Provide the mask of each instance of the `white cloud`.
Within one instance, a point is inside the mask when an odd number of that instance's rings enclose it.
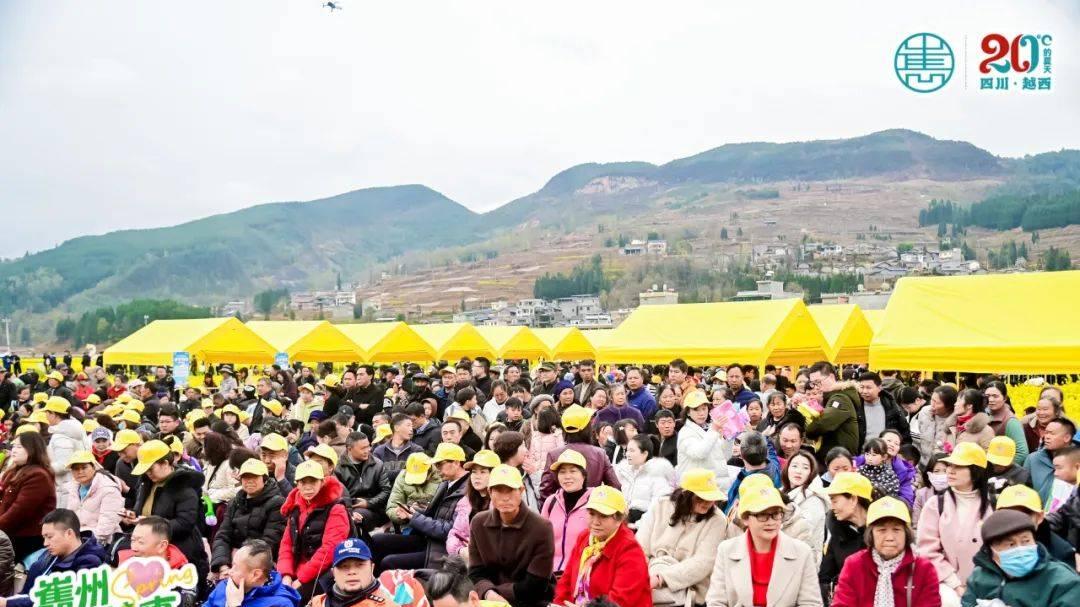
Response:
[[[1080,71],[1072,60],[1080,25],[1078,11],[1047,0],[1017,3],[1004,0],[943,3],[914,0],[895,6],[855,1],[742,3],[592,0],[521,3],[487,0],[377,2],[345,0],[345,10],[328,14],[318,0],[261,0],[177,3],[56,1],[0,4],[0,211],[15,219],[17,237],[0,240],[0,255],[18,255],[74,236],[125,227],[164,225],[268,201],[312,199],[366,186],[424,183],[479,211],[537,190],[553,173],[581,162],[631,160],[662,162],[730,142],[798,140],[845,137],[893,127],[915,128],[941,138],[968,140],[997,154],[1014,155],[1079,146]],[[960,42],[965,34],[1049,31],[1055,35],[1055,93],[1046,96],[988,95],[953,85],[934,95],[915,95],[898,86],[890,66],[897,43],[910,33],[926,30]]]

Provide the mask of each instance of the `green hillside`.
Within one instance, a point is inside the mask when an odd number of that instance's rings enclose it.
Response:
[[[322,276],[322,287],[331,284],[337,272],[352,276],[370,263],[384,260],[410,250],[433,248],[469,241],[478,214],[424,186],[410,185],[360,190],[316,201],[265,204],[166,228],[122,231],[73,239],[54,248],[0,264],[0,314],[17,309],[46,312],[79,294],[104,302],[135,297],[177,297],[188,301],[219,302],[223,297],[248,295],[262,285],[277,284],[303,288]]]

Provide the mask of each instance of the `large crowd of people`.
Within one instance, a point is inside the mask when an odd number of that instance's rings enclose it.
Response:
[[[0,607],[36,606],[35,582],[49,575],[158,556],[175,569],[191,564],[198,573],[195,588],[176,588],[184,607],[572,606],[691,606],[1072,607],[1080,606],[1080,495],[1080,433],[1065,413],[1062,390],[1047,383],[1034,407],[1021,410],[1010,401],[1007,383],[987,374],[927,377],[819,362],[804,368],[738,365],[693,368],[680,359],[652,367],[544,362],[535,366],[478,357],[442,367],[382,366],[213,367],[179,386],[167,368],[73,368],[69,359],[25,372],[0,366]]]

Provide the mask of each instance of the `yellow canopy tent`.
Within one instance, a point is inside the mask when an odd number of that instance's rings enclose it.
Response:
[[[104,359],[105,364],[152,365],[167,365],[172,363],[173,353],[183,351],[204,363],[268,364],[273,362],[276,348],[234,317],[219,318],[176,320],[156,320],[105,350]]]
[[[599,347],[598,357],[605,361],[662,364],[679,357],[694,365],[729,363],[735,361],[763,365],[767,362],[792,365],[826,359],[828,346],[801,299],[786,300],[642,306],[636,309]]]
[[[863,315],[870,326],[873,334],[879,333],[883,323],[885,314],[885,310],[862,310]]]
[[[349,324],[336,325],[340,330],[366,353],[365,361],[371,363],[433,361],[437,358],[434,349],[405,322],[396,322]]]
[[[530,328],[522,326],[480,326],[475,329],[491,344],[498,358],[538,360],[549,356],[549,348]]]
[[[869,361],[872,369],[945,370],[1009,373],[1073,373],[1080,369],[1080,318],[1076,303],[1080,298],[1080,271],[945,277],[912,277],[900,279],[888,304],[883,325],[872,341]]]
[[[462,323],[439,323],[441,324],[416,325],[412,327],[431,347],[437,355],[437,359],[456,360],[466,356],[471,358],[482,355],[491,358],[496,358],[495,349],[489,341],[483,337],[477,329],[470,324]]]
[[[812,317],[821,331],[829,347],[829,361],[842,364],[853,363],[865,363],[868,359],[869,347],[873,334],[872,329],[859,307],[854,304],[840,304],[838,305],[815,305],[808,308]]]
[[[560,327],[556,328],[548,328],[532,329],[533,333],[544,343],[548,350],[547,357],[552,360],[571,360],[594,359],[596,355],[596,349],[584,332],[575,327]]]
[[[351,362],[365,359],[365,353],[357,344],[329,322],[325,321],[248,321],[247,326],[274,346],[278,352],[287,352],[291,361],[324,362]]]

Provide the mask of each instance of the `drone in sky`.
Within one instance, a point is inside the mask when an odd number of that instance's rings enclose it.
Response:
[[[326,1],[321,7],[328,8],[331,13],[336,10],[342,10],[342,5],[338,2],[330,1]]]

